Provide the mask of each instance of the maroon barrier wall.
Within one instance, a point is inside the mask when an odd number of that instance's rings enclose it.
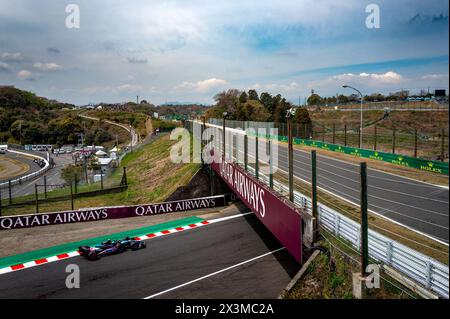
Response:
[[[97,221],[99,220],[125,218],[132,217],[171,213],[186,211],[191,210],[202,209],[225,206],[227,203],[226,195],[215,196],[152,204],[147,204],[131,206],[103,207],[89,209],[83,210],[48,213],[0,217],[0,230],[23,228],[71,223]]]
[[[302,239],[301,218],[300,211],[293,206],[290,202],[280,197],[272,190],[264,184],[245,172],[245,171],[236,164],[227,162],[217,163],[212,164],[213,169],[217,172],[242,201],[250,208],[261,221],[286,248],[289,252],[298,262],[302,263]]]

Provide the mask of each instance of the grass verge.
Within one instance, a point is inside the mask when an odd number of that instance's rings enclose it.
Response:
[[[359,272],[357,257],[342,244],[331,238],[332,239],[322,239],[317,243],[328,250],[330,254],[321,253],[313,260],[300,280],[296,283],[291,291],[283,296],[284,299],[353,299],[352,286],[352,272]],[[369,289],[367,298],[372,299],[415,299],[419,297],[399,283],[388,277],[381,271],[380,276],[380,288]]]

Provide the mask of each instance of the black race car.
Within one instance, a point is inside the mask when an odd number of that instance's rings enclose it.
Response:
[[[146,244],[142,241],[127,237],[122,240],[109,240],[102,243],[93,247],[89,246],[80,246],[78,250],[81,256],[83,256],[90,260],[96,260],[104,256],[121,253],[129,249],[134,251],[140,249],[146,248]]]

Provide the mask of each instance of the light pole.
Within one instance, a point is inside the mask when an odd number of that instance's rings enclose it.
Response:
[[[361,98],[360,100],[361,104],[361,108],[360,123],[360,139],[359,143],[361,149],[362,148],[363,142],[362,143],[363,139],[363,94],[357,89],[353,87],[347,85],[343,85],[343,88],[348,88],[352,89],[357,92],[358,92]]]

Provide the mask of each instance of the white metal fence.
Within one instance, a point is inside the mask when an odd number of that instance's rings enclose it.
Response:
[[[449,267],[432,258],[410,248],[375,231],[369,230],[368,247],[369,245],[369,256],[374,260],[389,266],[409,277],[426,288],[445,298],[449,299]],[[354,221],[333,209],[321,203],[318,203],[318,222],[324,228],[338,236],[346,240],[357,250],[359,250],[360,244],[360,224]],[[294,203],[308,213],[312,215],[312,203],[310,198],[294,190]],[[280,193],[285,194],[289,192],[288,186],[274,179],[273,184],[274,189]],[[259,172],[259,179],[267,185],[269,185],[269,177]],[[248,172],[255,175],[254,167],[248,166]],[[237,159],[233,155],[233,160],[242,165]],[[221,148],[221,143],[217,143],[217,147]]]
[[[45,166],[37,171],[34,172],[21,177],[15,178],[16,179],[11,179],[11,186],[13,186],[33,179],[41,175],[47,171],[50,167],[49,161],[43,157],[37,155],[19,151],[10,149],[7,152],[13,153],[26,156],[30,156],[44,161],[45,162]],[[9,186],[9,181],[1,183],[0,184],[0,189],[8,188]]]

